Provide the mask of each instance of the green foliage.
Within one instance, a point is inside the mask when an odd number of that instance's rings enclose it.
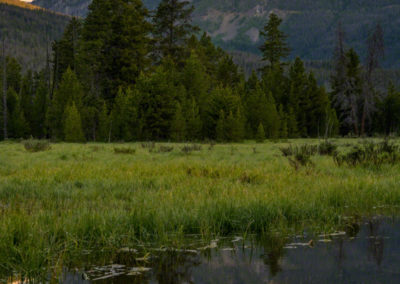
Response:
[[[70,142],[84,142],[85,138],[83,133],[82,126],[81,117],[75,104],[76,103],[72,103],[72,105],[67,106],[65,112],[64,133],[65,141]]]

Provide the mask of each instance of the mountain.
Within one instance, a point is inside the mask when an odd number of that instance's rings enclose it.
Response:
[[[52,40],[59,38],[62,34],[70,18],[70,17],[46,10],[40,7],[16,0],[0,0],[0,14],[1,12],[0,26],[1,36],[5,35],[6,54],[17,58],[22,65],[24,69],[37,69],[44,66],[46,61],[46,51]]]
[[[260,44],[259,31],[266,21],[270,12],[274,12],[284,19],[282,28],[289,35],[288,40],[292,50],[292,57],[299,56],[309,61],[327,60],[331,57],[335,41],[335,31],[339,23],[342,23],[347,34],[347,45],[355,48],[361,55],[365,57],[365,42],[369,34],[377,23],[381,24],[385,32],[386,50],[385,67],[400,67],[400,0],[263,0],[242,0],[238,1],[226,0],[191,0],[196,8],[194,18],[195,22],[212,36],[215,43],[227,50],[258,54],[258,48]],[[85,16],[90,0],[35,0],[34,4],[53,10],[74,15]],[[159,0],[144,0],[145,5],[151,9],[155,8]]]

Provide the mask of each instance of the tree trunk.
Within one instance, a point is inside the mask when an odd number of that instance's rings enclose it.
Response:
[[[8,130],[7,132],[8,124],[7,104],[7,78],[6,73],[7,75],[7,69],[6,64],[7,64],[6,60],[5,49],[5,40],[3,37],[3,46],[2,50],[3,64],[3,134],[4,140],[8,139]]]

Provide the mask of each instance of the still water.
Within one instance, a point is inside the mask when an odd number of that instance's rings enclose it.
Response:
[[[350,232],[340,232],[328,236],[298,237],[291,238],[269,237],[264,240],[250,241],[244,241],[239,237],[214,240],[206,244],[197,243],[195,239],[188,249],[172,250],[154,249],[145,257],[132,257],[133,253],[126,249],[121,250],[121,255],[115,257],[111,263],[101,266],[89,265],[84,269],[79,269],[65,274],[60,283],[185,283],[400,283],[400,222],[381,218],[374,218],[360,222],[360,226]]]

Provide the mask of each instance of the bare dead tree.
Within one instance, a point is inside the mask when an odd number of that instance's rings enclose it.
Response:
[[[2,49],[3,69],[3,136],[4,140],[8,139],[8,123],[7,102],[7,68],[5,44],[5,35],[3,32],[2,45]]]
[[[365,134],[366,123],[367,119],[371,119],[372,113],[376,110],[375,103],[376,99],[375,95],[376,91],[374,79],[374,73],[379,66],[380,61],[384,56],[384,38],[383,31],[382,27],[378,24],[375,29],[371,36],[368,38],[367,43],[368,51],[365,64],[365,82],[363,88],[363,108],[361,120],[361,135]]]
[[[333,90],[332,95],[333,105],[335,108],[340,120],[343,122],[348,122],[350,116],[348,112],[350,105],[349,99],[346,93],[346,89],[349,89],[346,85],[346,58],[344,42],[345,40],[345,34],[341,23],[339,23],[336,34],[336,44],[333,57],[334,66],[334,70],[331,79],[331,85]]]

